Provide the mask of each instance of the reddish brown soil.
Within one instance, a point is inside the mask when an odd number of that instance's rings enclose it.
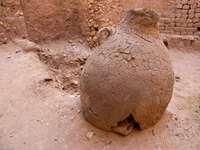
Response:
[[[54,79],[52,82],[44,82],[44,78],[54,78],[54,74],[49,70],[49,66],[41,62],[35,53],[23,53],[20,48],[13,44],[9,44],[0,47],[0,107],[0,149],[21,150],[30,150],[43,149],[53,150],[57,149],[62,150],[115,150],[128,150],[132,149],[141,150],[151,149],[166,150],[200,150],[200,75],[200,53],[187,49],[180,51],[176,49],[170,50],[170,54],[175,69],[176,81],[174,93],[172,100],[165,114],[159,123],[153,127],[142,132],[134,131],[129,137],[124,137],[97,129],[85,121],[80,110],[80,100],[78,94],[74,95],[67,94],[66,92],[55,87],[57,84]],[[76,50],[80,55],[80,51],[76,48],[83,49],[85,48],[73,44],[58,42],[44,45],[43,46],[52,50],[56,50],[56,53],[64,47],[68,47],[63,51],[67,52],[70,48]]]
[[[26,32],[24,20],[23,13],[20,6],[20,0],[0,0],[0,45],[6,43],[14,37],[20,36],[21,37],[26,37]]]
[[[41,51],[37,53],[39,57],[40,60],[46,64],[49,68],[52,74],[55,81],[56,81],[57,85],[56,87],[65,91],[68,93],[73,94],[79,93],[80,81],[80,74],[87,59],[90,54],[91,53],[85,49],[87,48],[83,46],[82,47],[80,43],[67,43],[63,41],[62,42],[58,42],[55,47],[51,44],[44,44],[42,49]],[[76,47],[82,48],[81,51],[76,51],[78,50]]]

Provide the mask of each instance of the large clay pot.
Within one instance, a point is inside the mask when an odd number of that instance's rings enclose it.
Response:
[[[121,134],[125,135],[129,134],[135,124],[140,130],[145,129],[153,125],[159,121],[170,101],[173,92],[174,78],[174,74],[168,53],[168,50],[160,39],[158,28],[159,15],[155,11],[146,9],[132,9],[128,11],[118,27],[115,29],[104,28],[100,33],[100,37],[104,36],[105,41],[99,46],[89,58],[85,66],[81,76],[81,99],[83,112],[86,119],[91,123],[97,127],[107,131],[115,131]],[[126,127],[125,129],[119,127]]]

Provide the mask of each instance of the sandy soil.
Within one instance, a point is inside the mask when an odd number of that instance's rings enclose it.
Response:
[[[94,127],[85,121],[82,115],[80,107],[80,100],[78,95],[71,95],[62,90],[56,88],[56,82],[44,82],[44,78],[50,78],[53,76],[48,66],[41,62],[35,53],[24,53],[20,48],[11,43],[0,47],[0,124],[0,150],[86,150],[163,150],[200,150],[200,61],[200,52],[182,50],[180,51],[174,49],[170,51],[171,58],[174,66],[176,77],[176,81],[173,98],[165,114],[160,122],[156,126],[144,131],[134,131],[129,137],[123,137],[119,135],[102,131]],[[51,46],[56,48],[56,45]]]

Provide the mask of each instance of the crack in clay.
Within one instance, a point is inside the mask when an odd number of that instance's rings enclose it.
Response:
[[[137,122],[136,121],[131,113],[127,118],[122,121],[119,121],[117,124],[117,126],[113,127],[112,128],[113,131],[121,135],[125,136],[131,134],[134,129],[139,130],[141,130],[139,123]]]
[[[136,33],[133,33],[136,35],[146,41],[152,43],[152,41],[150,41],[141,36]]]

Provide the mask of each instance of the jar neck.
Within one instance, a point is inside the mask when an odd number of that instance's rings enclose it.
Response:
[[[151,26],[147,27],[142,25],[136,25],[138,24],[133,25],[125,24],[121,24],[119,28],[125,31],[126,31],[126,32],[131,34],[132,33],[136,33],[142,35],[148,36],[148,37],[150,36],[156,39],[159,39],[160,38],[159,33],[158,25]]]
[[[159,29],[158,25],[159,17],[157,13],[151,10],[139,9],[132,9],[127,12],[126,15],[121,22],[119,28],[125,30],[123,31],[127,31],[129,33],[137,33],[141,35],[151,36],[152,37],[158,39],[159,37]]]

